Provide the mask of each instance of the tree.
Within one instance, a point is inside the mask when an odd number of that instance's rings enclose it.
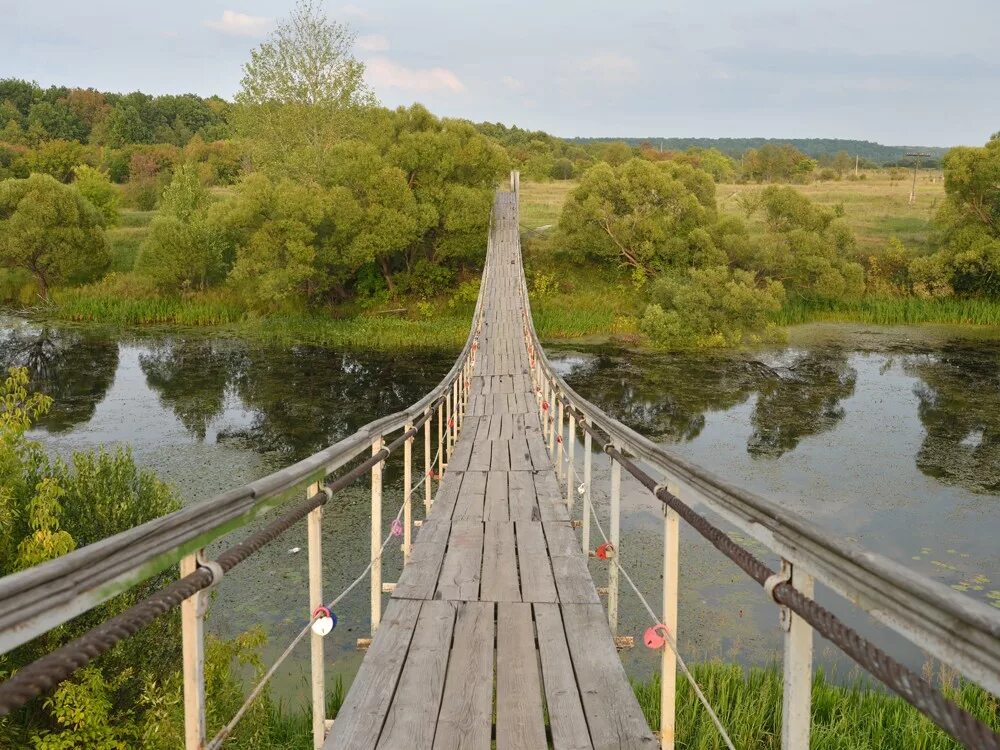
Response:
[[[25,160],[28,167],[31,172],[50,175],[61,182],[69,182],[73,175],[74,167],[80,164],[84,156],[84,148],[78,143],[73,141],[54,139],[43,142],[27,154]]]
[[[634,157],[634,152],[625,142],[617,141],[608,144],[601,149],[600,154],[600,159],[605,162],[614,167],[622,165]]]
[[[120,198],[120,191],[112,184],[108,173],[86,165],[79,165],[73,168],[74,178],[73,186],[101,213],[104,226],[113,226],[117,224],[120,218],[119,210]]]
[[[318,178],[326,151],[339,140],[358,131],[358,109],[374,104],[375,100],[363,79],[364,65],[351,54],[355,34],[347,26],[331,20],[310,0],[299,0],[289,19],[280,22],[267,40],[251,53],[251,59],[243,67],[244,74],[236,101],[235,124],[238,132],[247,139],[255,165],[278,176],[295,175]]]
[[[49,138],[53,138],[67,140],[84,141],[88,135],[89,129],[85,123],[69,108],[63,103],[58,101],[54,103],[43,101],[35,104],[32,108],[27,120],[28,125],[37,124]]]
[[[564,157],[560,157],[554,161],[550,174],[553,179],[562,180],[572,179],[574,172],[574,166],[572,161]]]
[[[119,103],[111,110],[94,131],[94,138],[95,142],[115,148],[119,148],[129,144],[149,143],[152,139],[153,134],[151,129],[135,106]]]
[[[102,219],[98,211],[76,190],[60,183],[50,176],[35,174],[26,179],[11,179],[0,182],[0,263],[7,267],[24,269],[33,274],[39,285],[42,297],[48,299],[51,285],[70,280],[83,280],[103,272],[110,262],[110,249],[102,228]]]
[[[223,243],[221,235],[207,219],[208,193],[199,182],[196,166],[188,164],[178,168],[161,198],[159,213],[150,226],[149,235],[141,246],[136,266],[140,271],[154,279],[159,286],[169,289],[203,289],[212,281],[222,277]]]

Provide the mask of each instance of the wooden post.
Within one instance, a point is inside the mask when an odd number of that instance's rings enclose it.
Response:
[[[590,552],[591,494],[592,458],[592,437],[590,432],[584,430],[584,488],[582,519],[582,550],[584,555],[588,556]]]
[[[564,407],[561,398],[558,404],[558,428],[556,444],[556,471],[557,479],[561,479],[563,475],[564,471],[563,461],[564,457],[564,446],[565,438],[563,437],[564,417]]]
[[[452,398],[451,389],[449,389],[446,395],[445,424],[445,464],[447,465],[450,461],[452,451],[451,436],[452,414]]]
[[[411,547],[412,505],[412,495],[410,491],[412,480],[412,450],[414,437],[411,437],[404,441],[404,506],[403,539],[402,549],[404,566],[409,562]],[[412,422],[407,422],[404,429],[408,433],[413,427]]]
[[[610,490],[610,542],[613,548],[613,555],[616,559],[619,554],[620,521],[621,477],[621,465],[612,458],[611,463]],[[609,564],[608,573],[608,608],[609,626],[613,635],[617,635],[619,570],[613,559]]]
[[[439,484],[443,475],[445,459],[444,452],[444,438],[443,415],[443,402],[438,404],[437,424],[438,444],[437,450],[438,456],[438,480]]]
[[[813,631],[810,625],[790,610],[782,608],[782,624],[785,629],[783,663],[783,701],[781,750],[795,750],[809,747],[810,735],[811,691],[813,667]],[[783,560],[782,568],[791,572],[790,583],[806,597],[813,597],[814,579],[803,570],[794,568],[791,563]]]
[[[426,419],[424,423],[424,490],[425,516],[430,512],[432,501],[432,493],[431,478],[432,468],[431,441],[431,426],[430,409],[425,412]]]
[[[453,384],[453,416],[451,434],[451,445],[453,451],[457,438],[459,423],[459,380],[457,377]]]
[[[568,513],[572,521],[572,515],[574,503],[575,483],[575,466],[574,461],[575,455],[575,436],[576,430],[575,415],[571,412],[569,416],[567,441],[568,443],[568,465],[566,474],[567,494],[566,492]]]
[[[206,737],[205,712],[204,659],[204,592],[199,592],[181,602],[182,650],[184,700],[185,750],[202,750]],[[198,566],[196,553],[182,557],[180,564],[180,577],[194,573]]]
[[[679,551],[679,537],[680,519],[675,511],[665,506],[664,526],[663,623],[676,644],[678,636]],[[661,749],[666,750],[673,750],[675,735],[676,695],[676,655],[673,649],[664,645],[661,655],[661,706],[660,727]]]
[[[315,750],[321,750],[325,740],[325,668],[323,637],[313,632],[310,636],[311,648],[312,710],[313,743]],[[309,513],[307,517],[307,531],[309,586],[309,604],[311,613],[324,604],[322,593],[322,505]],[[306,492],[307,499],[321,490],[318,483],[309,487]]]
[[[548,401],[549,405],[548,413],[549,417],[548,422],[548,440],[549,454],[553,462],[555,462],[555,403],[556,392],[554,382],[549,382],[549,397]]]
[[[383,465],[380,461],[372,467],[371,474],[371,553],[372,567],[370,576],[371,582],[371,635],[374,636],[381,619],[381,600],[382,592],[381,569],[382,505],[382,477]],[[380,435],[372,442],[372,456],[377,455],[383,448],[383,439]]]

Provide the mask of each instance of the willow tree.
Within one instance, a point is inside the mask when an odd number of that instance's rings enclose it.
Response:
[[[364,108],[377,102],[364,81],[364,65],[352,55],[355,35],[348,26],[330,19],[310,0],[300,0],[288,19],[280,22],[265,42],[252,51],[250,60],[245,64],[234,119],[237,133],[246,139],[250,155],[256,167],[277,176],[318,178],[328,149],[343,138],[359,133]]]

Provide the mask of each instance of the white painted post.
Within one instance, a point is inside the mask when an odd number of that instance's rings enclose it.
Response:
[[[783,750],[796,750],[809,747],[810,736],[811,690],[813,671],[813,630],[809,624],[790,610],[783,609],[782,614],[783,625],[785,629],[783,663],[783,712],[781,746]],[[813,597],[814,579],[803,570],[794,568],[790,562],[782,561],[782,568],[790,571],[792,585],[807,597]]]
[[[575,466],[574,462],[575,454],[575,436],[576,432],[575,415],[571,412],[569,416],[567,441],[568,443],[568,465],[566,479],[567,490],[566,495],[566,500],[569,515],[572,521],[572,513],[574,504],[575,482]]]
[[[381,568],[382,502],[382,477],[383,465],[380,461],[372,467],[371,474],[371,555],[372,567],[370,575],[371,583],[371,635],[374,636],[381,619],[381,599],[382,593]],[[380,435],[372,442],[372,456],[377,455],[383,448],[383,439]]]
[[[549,387],[549,406],[548,413],[549,417],[548,426],[548,440],[549,454],[553,461],[555,461],[555,402],[556,392],[554,382],[550,382]]]
[[[563,463],[565,438],[563,437],[564,417],[564,407],[560,398],[558,405],[558,423],[557,442],[556,471],[557,479],[561,479],[563,475],[564,471]]]
[[[583,500],[582,521],[582,551],[585,556],[589,555],[590,549],[591,496],[592,456],[592,437],[590,432],[584,430],[584,482],[585,488]]]
[[[404,506],[403,539],[402,549],[404,566],[409,562],[411,547],[412,507],[412,496],[410,490],[412,482],[412,450],[414,437],[410,436],[404,443]],[[408,433],[413,427],[412,422],[407,422],[404,429]]]
[[[446,395],[445,424],[445,464],[450,463],[452,448],[451,423],[452,425],[452,400],[451,389],[449,389]]]
[[[426,419],[424,423],[424,471],[425,517],[430,511],[432,500],[431,474],[432,472],[431,437],[431,426],[430,409],[425,411]]]
[[[204,592],[199,592],[181,602],[182,652],[184,698],[185,750],[202,750],[206,738],[205,711],[204,662]],[[194,573],[198,566],[196,553],[182,557],[180,564],[180,577]]]
[[[675,511],[665,505],[664,528],[663,623],[676,644],[678,636],[679,548],[679,517]],[[661,655],[661,702],[660,727],[661,749],[666,750],[673,750],[675,735],[676,693],[676,655],[671,647],[664,645]]]
[[[616,558],[619,554],[620,525],[621,471],[621,465],[612,458],[611,462],[610,491],[610,542],[613,549],[612,555]],[[618,596],[619,572],[617,566],[612,559],[608,569],[608,609],[609,625],[613,635],[617,635],[618,607]]]
[[[321,750],[325,740],[325,666],[323,636],[310,632],[311,650],[312,710],[313,743],[315,750]],[[322,594],[322,505],[309,513],[307,517],[307,531],[310,613],[315,612],[317,608],[324,604]],[[310,486],[306,492],[306,497],[312,497],[321,490],[318,483]]]
[[[437,449],[438,457],[438,472],[439,478],[439,484],[443,475],[445,459],[443,446],[444,442],[443,411],[444,406],[442,402],[438,404],[437,423],[438,445]]]

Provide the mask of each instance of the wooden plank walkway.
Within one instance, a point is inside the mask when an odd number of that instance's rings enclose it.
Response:
[[[485,275],[484,318],[465,422],[427,520],[416,535],[411,558],[395,588],[378,631],[327,738],[324,748],[517,748],[652,748],[657,744],[636,701],[615,648],[605,614],[570,522],[544,442],[523,334],[522,275],[515,196],[497,193]]]

